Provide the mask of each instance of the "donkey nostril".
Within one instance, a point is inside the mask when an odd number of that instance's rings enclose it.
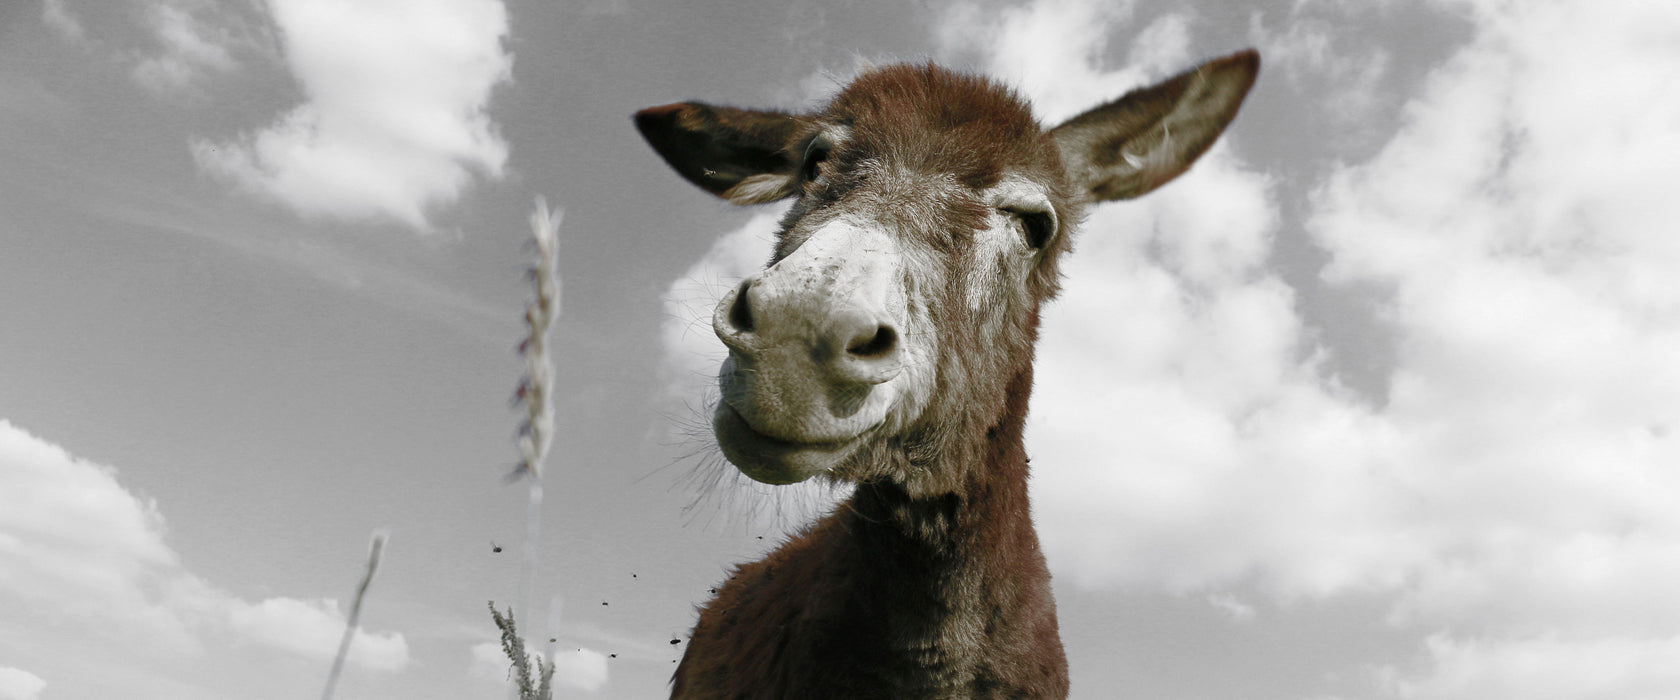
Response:
[[[890,326],[880,325],[874,335],[848,347],[847,351],[850,355],[867,358],[884,356],[892,351],[895,347],[897,338],[896,333]]]
[[[749,302],[749,292],[752,286],[752,280],[748,279],[742,282],[737,290],[736,297],[728,312],[728,321],[731,327],[741,333],[750,333],[754,331],[754,321]]]

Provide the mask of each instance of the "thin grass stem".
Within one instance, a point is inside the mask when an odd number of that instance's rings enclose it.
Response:
[[[322,694],[322,700],[330,700],[353,641],[355,631],[358,627],[360,614],[364,599],[381,561],[383,548],[387,538],[384,532],[375,532],[372,537],[366,571],[356,591],[346,622],[344,632],[339,645]]]

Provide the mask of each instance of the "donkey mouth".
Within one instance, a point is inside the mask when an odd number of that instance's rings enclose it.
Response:
[[[790,484],[800,482],[830,470],[851,454],[864,435],[837,441],[808,442],[774,437],[755,429],[741,413],[724,401],[719,403],[713,417],[713,429],[719,445],[727,459],[751,479],[770,484]]]

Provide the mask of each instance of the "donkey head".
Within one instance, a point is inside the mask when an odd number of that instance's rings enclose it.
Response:
[[[854,482],[888,478],[915,494],[943,493],[958,488],[985,437],[1011,411],[1025,411],[1039,305],[1057,291],[1057,259],[1070,249],[1069,235],[1089,202],[1137,197],[1175,178],[1209,148],[1235,114],[1258,73],[1258,55],[1240,52],[1088,111],[1046,131],[1024,101],[996,83],[927,65],[882,67],[859,76],[821,111],[805,114],[747,110],[690,102],[645,109],[634,118],[645,139],[684,178],[731,203],[750,204],[793,198],[768,266],[725,295],[714,314],[714,329],[730,353],[721,370],[713,427],[725,456],[748,476],[768,483],[792,483],[820,474]]]

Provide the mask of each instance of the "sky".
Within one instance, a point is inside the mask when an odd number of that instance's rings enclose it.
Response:
[[[1028,440],[1035,517],[1053,575],[1075,698],[1314,700],[1680,698],[1680,295],[1680,5],[1629,0],[1297,0],[1234,4],[1128,0],[729,2],[426,0],[41,0],[0,8],[0,700],[313,697],[320,694],[375,532],[388,537],[335,698],[505,697],[506,667],[486,605],[517,602],[526,490],[503,479],[514,463],[529,211],[539,195],[559,209],[563,311],[554,331],[557,434],[547,468],[528,634],[557,661],[559,697],[662,698],[699,604],[732,564],[759,556],[838,496],[832,490],[743,484],[708,442],[704,407],[721,347],[707,328],[714,299],[767,258],[779,207],[731,208],[681,181],[637,137],[629,114],[680,99],[810,110],[865,65],[930,59],[1016,85],[1047,125],[1215,56],[1257,47],[1263,73],[1228,135],[1185,176],[1144,199],[1095,207],[1065,264],[1064,293],[1045,310]]]

